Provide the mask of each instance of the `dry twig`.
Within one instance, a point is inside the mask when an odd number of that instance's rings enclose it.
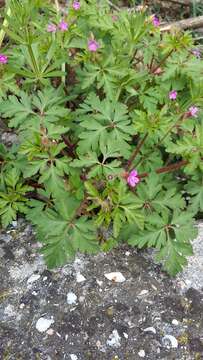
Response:
[[[195,29],[203,27],[203,16],[199,16],[197,17],[186,19],[179,21],[174,22],[167,24],[162,25],[161,27],[161,31],[169,31],[173,28],[178,28],[182,30],[189,29]]]

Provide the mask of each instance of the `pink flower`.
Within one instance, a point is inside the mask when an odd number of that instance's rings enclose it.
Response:
[[[201,51],[198,49],[194,49],[191,51],[193,55],[197,58],[201,58]]]
[[[66,22],[62,20],[58,25],[58,28],[62,31],[66,31],[68,28],[68,23],[66,23]]]
[[[128,186],[135,187],[140,181],[140,179],[139,179],[137,171],[135,169],[131,171],[130,172],[127,178],[127,183],[130,185]]]
[[[79,10],[81,5],[80,6],[80,2],[78,1],[74,1],[72,6],[74,10]]]
[[[96,52],[99,47],[100,47],[99,43],[95,40],[89,40],[88,43],[88,48],[90,52]]]
[[[177,91],[175,90],[171,90],[173,91],[169,92],[169,99],[172,100],[176,100],[177,96]]]
[[[3,64],[7,64],[8,60],[8,57],[6,55],[2,54],[0,54],[0,63]]]
[[[198,107],[195,106],[191,106],[189,109],[189,116],[193,117],[197,117],[199,115],[197,115],[199,111]]]
[[[56,25],[52,24],[48,24],[47,27],[47,32],[56,32],[57,28]]]
[[[112,15],[112,18],[113,22],[117,21],[118,20],[118,16],[116,15]]]
[[[160,26],[160,22],[159,18],[155,15],[154,14],[152,21],[154,26],[156,27]]]

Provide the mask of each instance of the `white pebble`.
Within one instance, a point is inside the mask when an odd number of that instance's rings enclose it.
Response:
[[[112,334],[109,336],[109,340],[107,340],[107,345],[108,345],[112,347],[117,348],[121,346],[120,342],[121,338],[119,335],[117,330],[113,330]]]
[[[47,319],[42,317],[40,318],[39,318],[36,324],[36,328],[40,333],[41,331],[41,333],[46,331],[54,322],[54,320],[52,319]]]
[[[40,278],[40,275],[38,274],[35,274],[31,275],[29,279],[27,281],[28,284],[30,284],[36,281]]]
[[[97,279],[96,280],[97,284],[100,286],[102,286],[103,283],[104,282]]]
[[[67,295],[67,303],[70,305],[75,304],[77,300],[77,298],[76,294],[72,293],[74,292],[69,292]]]
[[[51,328],[49,329],[48,329],[46,333],[51,336],[54,334],[54,330]]]
[[[144,290],[141,291],[138,295],[138,296],[142,296],[147,295],[149,291],[144,289]]]
[[[149,327],[147,328],[146,328],[142,331],[147,332],[151,332],[155,334],[156,334],[156,329],[153,327]]]
[[[78,357],[74,354],[70,354],[70,359],[73,360],[78,360]]]
[[[140,357],[144,358],[145,356],[145,352],[142,348],[138,353],[139,357]]]
[[[128,339],[128,334],[124,332],[123,334],[126,339]]]
[[[81,273],[77,273],[76,276],[76,282],[80,283],[85,281],[86,279]]]
[[[167,341],[168,340],[169,340],[171,344],[171,348],[177,348],[178,346],[178,342],[176,338],[174,336],[170,335],[165,335],[163,338],[163,342]]]
[[[109,280],[117,283],[121,283],[125,281],[126,280],[125,277],[121,274],[123,273],[117,272],[113,272],[111,273],[107,273],[103,275]]]
[[[7,305],[4,311],[4,314],[10,317],[16,316],[16,314],[15,309],[13,305],[9,304],[10,305]]]
[[[176,326],[179,325],[179,321],[175,319],[173,319],[172,322],[172,324]]]

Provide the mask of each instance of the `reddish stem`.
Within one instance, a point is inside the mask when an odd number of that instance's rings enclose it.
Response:
[[[132,163],[138,154],[141,148],[145,142],[148,136],[148,133],[146,133],[143,139],[139,142],[137,146],[133,152],[127,163],[126,168],[126,170],[129,170],[132,164]]]
[[[163,167],[160,168],[155,171],[158,175],[159,174],[172,171],[176,170],[188,164],[190,162],[186,160],[182,160],[182,161]],[[141,174],[140,173],[139,177],[142,178],[149,176],[149,173],[146,172]],[[203,158],[202,159],[203,161]]]
[[[174,49],[172,49],[161,61],[152,71],[152,73],[156,73],[157,69],[161,67],[172,53],[173,53]]]
[[[70,157],[74,158],[76,157],[75,152],[75,150],[76,144],[71,143],[71,142],[67,136],[63,135],[61,135],[62,138],[67,147],[67,152]]]

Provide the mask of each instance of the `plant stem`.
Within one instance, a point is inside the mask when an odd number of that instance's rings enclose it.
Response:
[[[71,142],[67,136],[63,135],[61,135],[62,140],[63,140],[66,145],[68,149],[67,150],[68,155],[73,158],[77,157],[76,156],[75,151],[76,144],[71,143]]]
[[[186,165],[190,163],[189,162],[188,160],[181,160],[181,161],[174,163],[164,167],[162,167],[156,170],[155,172],[158,174],[169,172],[177,170]],[[142,178],[149,176],[149,173],[146,172],[141,174],[140,173],[139,177]],[[203,157],[202,156],[201,161],[203,161]]]
[[[30,43],[27,45],[29,54],[34,68],[36,75],[39,75],[39,72],[36,60],[32,49],[32,45]]]
[[[3,22],[2,27],[3,27],[1,30],[0,33],[0,48],[1,48],[5,34],[5,30],[3,29],[4,28],[6,28],[8,27],[8,20],[5,18]],[[8,16],[9,18],[11,14],[11,10],[9,6],[6,13],[7,18]]]
[[[150,72],[152,71],[153,64],[155,56],[154,55],[153,53],[151,60],[149,68]]]
[[[45,202],[46,203],[50,203],[50,199],[47,197],[38,193],[33,191],[34,192],[29,192],[25,194],[25,197],[28,199],[34,199]]]
[[[55,6],[57,14],[58,16],[60,13],[60,6],[58,0],[55,0]],[[64,76],[61,77],[61,80],[64,86],[65,86],[66,78],[65,74]],[[62,71],[65,72],[65,67],[66,63],[62,63],[61,68]]]
[[[188,164],[189,162],[187,160],[184,160],[180,161],[176,163],[168,165],[169,166],[162,167],[156,170],[155,172],[158,174],[169,172],[176,170]],[[149,176],[149,173],[146,172],[141,174],[140,173],[139,177],[142,178]]]
[[[144,159],[145,161],[147,157],[153,153],[155,149],[157,149],[169,134],[173,129],[173,128],[177,127],[178,123],[182,121],[186,118],[186,114],[182,115],[180,119],[178,119],[176,123],[171,126],[170,127],[164,135],[154,147],[154,148],[149,151],[142,159],[140,159],[136,166],[137,166],[143,163]]]
[[[152,71],[154,74],[157,70],[158,69],[165,63],[168,58],[173,53],[174,49],[171,49],[173,50],[169,50],[171,51],[167,54],[166,55],[161,61]]]
[[[62,62],[61,68],[62,66],[62,71],[65,72],[66,70],[66,66],[65,65],[67,64],[63,63]],[[62,82],[64,85],[65,87],[66,78],[65,74],[63,77],[62,75]]]
[[[143,139],[139,142],[137,146],[133,152],[127,163],[126,168],[126,170],[129,170],[132,164],[132,163],[138,154],[141,148],[145,142],[148,136],[148,133],[146,133]]]
[[[58,14],[60,10],[60,8],[58,0],[55,0],[55,5],[57,13]]]

